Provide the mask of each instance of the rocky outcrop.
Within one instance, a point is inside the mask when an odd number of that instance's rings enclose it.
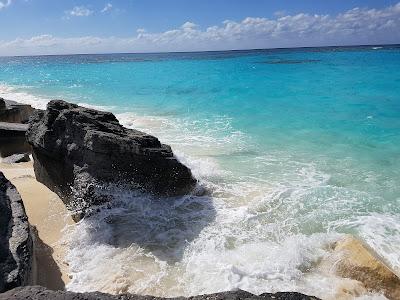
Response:
[[[27,123],[29,119],[29,118],[35,110],[34,108],[33,108],[29,105],[19,103],[1,98],[0,99],[0,122],[19,123]]]
[[[0,99],[0,157],[6,157],[17,153],[30,152],[30,147],[25,138],[25,135],[28,125],[23,124],[28,122],[29,118],[35,110],[29,105],[19,103],[1,98]]]
[[[19,286],[29,284],[32,265],[33,247],[29,224],[21,198],[15,187],[4,177],[3,173],[0,172],[0,293]]]
[[[17,288],[4,294],[0,294],[0,299],[3,300],[7,299],[12,300],[22,299],[29,300],[108,300],[161,300],[167,298],[163,298],[148,296],[143,296],[130,294],[114,295],[110,295],[97,292],[93,293],[78,293],[59,291],[51,291],[39,286],[34,286],[32,287]],[[318,300],[318,298],[297,293],[292,293],[288,292],[271,294],[267,293],[258,296],[244,291],[238,290],[239,291],[223,292],[214,294],[197,296],[185,298],[184,297],[170,298],[168,299],[185,300],[246,300]]]
[[[18,153],[31,152],[31,147],[26,141],[25,135],[28,128],[28,124],[8,123],[4,122],[0,122],[0,157],[6,157]]]
[[[139,189],[159,195],[173,196],[180,195],[190,192],[196,183],[189,169],[178,161],[174,156],[170,147],[160,143],[158,139],[145,133],[123,127],[112,113],[98,111],[81,107],[59,100],[54,100],[49,103],[46,111],[37,112],[32,116],[27,134],[27,139],[33,149],[34,165],[36,178],[60,196],[69,209],[83,212],[94,204],[99,204],[112,199],[112,195],[107,194],[104,187],[108,184],[115,184],[130,189]]]
[[[336,274],[342,277],[349,278],[361,282],[367,291],[382,293],[389,299],[400,299],[400,278],[387,266],[383,262],[381,258],[371,249],[358,240],[351,236],[349,236],[344,239],[337,242],[334,248],[334,256],[332,262]]]

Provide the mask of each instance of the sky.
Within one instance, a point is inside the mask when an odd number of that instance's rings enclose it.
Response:
[[[393,44],[400,43],[400,2],[387,0],[192,0],[52,0],[0,0],[0,55],[25,55],[91,53],[197,51],[316,46],[374,44]]]

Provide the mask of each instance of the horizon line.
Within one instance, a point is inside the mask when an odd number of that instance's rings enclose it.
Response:
[[[96,55],[103,55],[124,54],[129,55],[158,54],[173,54],[196,53],[205,53],[228,52],[253,51],[274,50],[284,50],[301,49],[324,48],[338,48],[342,47],[345,48],[358,47],[389,46],[400,46],[400,43],[393,44],[359,44],[337,45],[315,46],[289,47],[263,48],[252,48],[220,50],[189,51],[180,51],[142,52],[115,52],[93,53],[82,53],[60,54],[54,54],[16,55],[0,55],[0,58],[25,57],[35,57],[58,56],[73,56]]]

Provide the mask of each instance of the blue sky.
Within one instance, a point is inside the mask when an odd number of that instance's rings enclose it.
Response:
[[[315,0],[195,0],[108,0],[104,1],[84,0],[65,1],[51,0],[0,0],[0,55],[25,54],[39,54],[117,52],[182,51],[311,46],[350,44],[400,43],[400,2],[385,0],[333,0],[329,1]]]

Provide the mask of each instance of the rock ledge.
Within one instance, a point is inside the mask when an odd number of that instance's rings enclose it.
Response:
[[[0,299],[3,300],[7,299],[12,300],[22,299],[29,300],[108,300],[159,300],[166,299],[168,298],[163,298],[148,296],[143,296],[130,294],[116,295],[110,295],[98,292],[90,293],[78,293],[59,291],[51,291],[39,286],[33,286],[31,287],[17,288],[4,294],[0,294]],[[184,300],[186,299],[191,300],[246,300],[244,299],[253,300],[318,300],[318,298],[304,295],[299,293],[289,292],[270,294],[266,293],[259,296],[243,291],[239,290],[238,291],[224,292],[207,295],[201,295],[187,298],[181,297],[169,299]]]

